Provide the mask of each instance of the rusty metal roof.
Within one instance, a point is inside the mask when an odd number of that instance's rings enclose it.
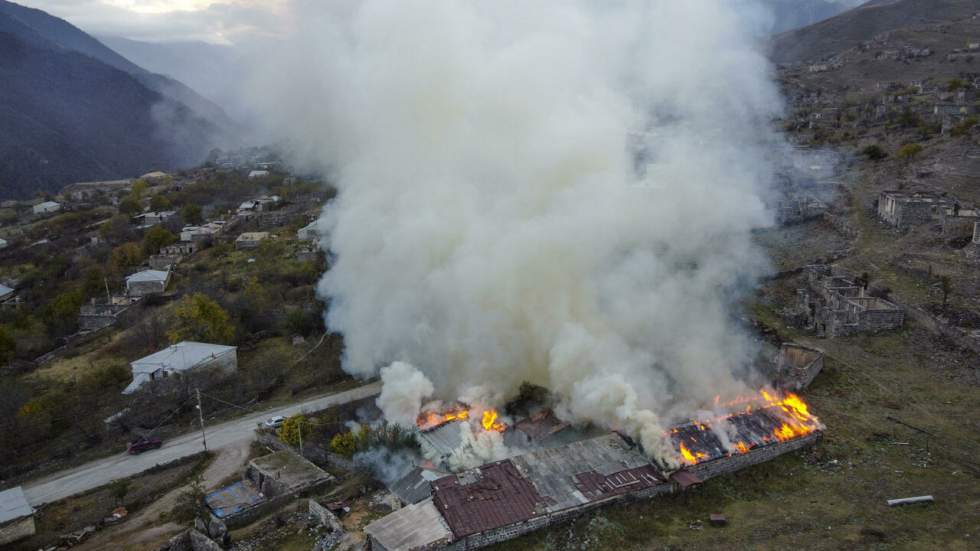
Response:
[[[527,520],[533,517],[542,499],[530,481],[522,475],[509,459],[489,464],[457,475],[445,477],[432,482],[434,504],[442,514],[456,539],[495,528]]]

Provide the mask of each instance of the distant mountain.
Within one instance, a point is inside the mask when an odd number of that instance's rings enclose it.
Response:
[[[246,65],[243,52],[233,47],[196,41],[174,42],[145,42],[110,36],[99,36],[100,41],[140,66],[156,73],[166,75],[186,84],[213,102],[220,104],[238,118],[241,114],[237,108],[246,76]]]
[[[157,168],[169,169],[195,164],[205,158],[209,149],[234,127],[231,119],[217,106],[179,82],[141,68],[67,22],[37,10],[0,0],[0,101],[0,197],[29,196],[40,190],[52,191],[76,180],[127,177]]]
[[[776,34],[807,26],[834,16],[858,4],[861,0],[764,0],[764,4],[772,11],[774,19],[772,32]]]
[[[772,57],[776,63],[790,63],[823,59],[847,49],[855,47],[881,33],[916,25],[943,22],[971,17],[980,10],[980,0],[873,0],[867,3],[828,19],[803,28],[783,33],[773,38]]]

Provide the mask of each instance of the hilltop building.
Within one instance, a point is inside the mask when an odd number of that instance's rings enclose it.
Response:
[[[130,394],[149,382],[200,369],[219,369],[227,371],[237,371],[237,347],[187,341],[183,341],[150,355],[130,363],[133,381],[123,390],[123,394]]]
[[[151,269],[138,272],[126,277],[125,283],[127,295],[133,297],[139,297],[157,294],[161,294],[165,292],[170,280],[171,274],[170,270],[157,270]]]
[[[877,212],[880,219],[890,225],[900,229],[904,229],[936,220],[943,210],[954,207],[956,201],[952,198],[942,194],[926,192],[906,192],[889,190],[881,192],[878,199]]]
[[[38,215],[42,215],[49,214],[57,212],[61,210],[61,206],[59,203],[52,201],[46,201],[33,206],[32,209],[33,214]]]

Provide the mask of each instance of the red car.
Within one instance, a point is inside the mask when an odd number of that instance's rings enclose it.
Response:
[[[130,442],[127,449],[127,453],[131,455],[139,454],[152,449],[159,449],[162,445],[162,440],[157,437],[141,437]]]

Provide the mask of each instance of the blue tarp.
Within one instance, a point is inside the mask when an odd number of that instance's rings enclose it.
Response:
[[[205,502],[216,517],[221,518],[233,515],[250,508],[265,500],[265,498],[250,486],[242,482],[237,482],[229,486],[220,489],[206,495]]]

